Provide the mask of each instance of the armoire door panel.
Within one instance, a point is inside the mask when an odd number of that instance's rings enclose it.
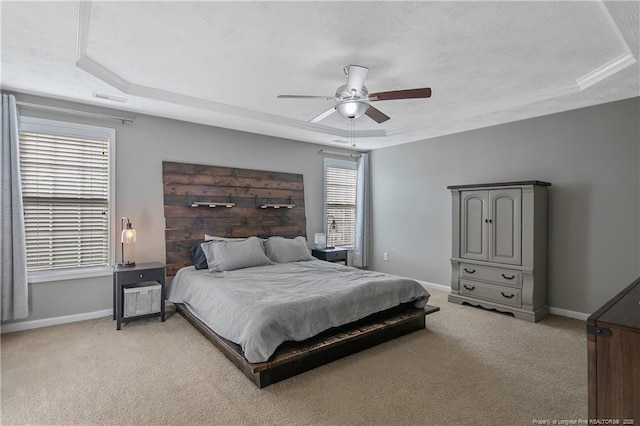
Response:
[[[521,191],[520,189],[506,189],[502,190],[493,190],[489,192],[490,206],[490,233],[491,237],[489,247],[489,261],[499,263],[521,265]]]
[[[480,260],[488,260],[488,252],[487,223],[485,222],[488,197],[488,191],[470,191],[462,193],[461,214],[461,258]]]

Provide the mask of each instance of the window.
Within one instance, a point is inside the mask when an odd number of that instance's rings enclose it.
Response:
[[[112,212],[112,183],[111,162],[115,140],[115,130],[111,129],[26,117],[22,117],[20,129],[20,161],[26,236],[27,268],[31,282],[97,275],[107,273],[113,255],[110,227]]]
[[[325,159],[325,216],[326,220],[325,227],[327,238],[327,246],[353,246],[355,239],[356,203],[356,178],[357,174],[355,162],[341,160]],[[334,221],[337,226],[337,230],[332,233],[331,226]]]

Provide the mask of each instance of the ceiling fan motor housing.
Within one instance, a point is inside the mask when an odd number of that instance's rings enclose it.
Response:
[[[363,85],[361,90],[358,92],[354,89],[349,91],[346,84],[339,87],[336,92],[335,96],[337,101],[352,100],[368,100],[368,92],[367,87]]]
[[[347,90],[347,85],[342,85],[337,89],[335,97],[338,103],[336,106],[337,111],[345,118],[354,119],[363,116],[369,107],[368,92],[367,88],[363,85],[361,90],[359,92],[353,89],[351,91]]]

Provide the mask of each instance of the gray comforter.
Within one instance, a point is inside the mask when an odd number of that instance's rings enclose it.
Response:
[[[168,292],[168,300],[175,303],[185,303],[193,313],[219,335],[241,346],[248,361],[253,363],[267,361],[281,343],[288,341],[302,341],[332,327],[343,325],[406,302],[415,301],[417,307],[424,308],[429,297],[427,291],[416,281],[386,274],[361,270],[319,260],[314,260],[248,268],[220,273],[197,270],[192,266],[180,269],[174,279]]]

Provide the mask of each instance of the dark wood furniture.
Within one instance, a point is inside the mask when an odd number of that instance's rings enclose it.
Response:
[[[209,340],[258,387],[262,388],[333,361],[412,332],[425,328],[425,316],[440,310],[439,307],[427,305],[425,309],[412,308],[413,303],[409,303],[381,312],[374,314],[359,321],[328,330],[310,339],[300,342],[287,342],[280,346],[268,362],[250,363],[244,357],[240,346],[219,336],[195,316],[182,304],[176,304],[177,310],[198,330]]]
[[[306,224],[303,175],[296,174],[169,162],[163,162],[163,179],[167,276],[174,276],[179,268],[193,264],[189,248],[203,240],[205,233],[222,237],[277,236],[289,237],[306,236]],[[182,305],[176,304],[177,310],[260,388],[383,342],[425,327],[425,315],[439,311],[439,307],[429,306],[425,309],[416,309],[408,305],[378,313],[363,320],[330,330],[304,342],[283,344],[268,362],[251,364],[247,361],[238,345],[220,337]],[[210,202],[233,205],[233,207],[190,207],[193,203]],[[260,208],[266,204],[290,205],[291,208]],[[346,250],[343,255],[346,261]]]
[[[312,249],[312,255],[318,259],[327,261],[332,262],[345,262],[346,265],[348,249],[344,248],[336,247],[337,248]]]
[[[204,233],[222,237],[242,237],[253,236],[266,237],[275,235],[291,238],[298,236],[306,236],[306,222],[303,175],[296,174],[171,162],[163,162],[163,179],[167,276],[174,276],[178,269],[193,264],[189,250],[195,244],[204,240]],[[195,202],[230,202],[234,207],[189,207]],[[294,200],[295,208],[259,208],[264,204],[289,204]]]
[[[160,317],[161,321],[165,321],[165,279],[166,269],[164,264],[157,262],[152,263],[139,263],[133,267],[113,268],[113,318],[116,322],[117,330],[121,330],[121,324],[131,321],[146,318]],[[126,288],[147,285],[149,281],[159,283],[161,287],[160,300],[160,312],[157,312],[129,317],[124,317],[123,306],[124,296],[122,291]]]
[[[620,425],[640,423],[640,277],[609,301],[589,317],[587,321],[588,353],[588,407],[590,419],[618,419]]]

